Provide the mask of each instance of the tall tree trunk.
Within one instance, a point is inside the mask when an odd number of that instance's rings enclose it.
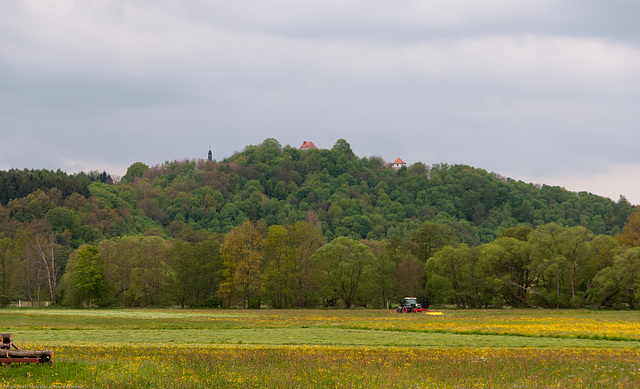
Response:
[[[556,270],[556,285],[557,293],[556,308],[559,308],[560,287],[559,271],[560,270]]]
[[[127,286],[128,288],[127,282],[128,270],[126,262],[125,263],[123,269],[123,286],[122,297],[123,295],[122,306],[124,308],[126,308],[126,304]]]
[[[49,233],[45,242],[40,235],[36,235],[33,246],[36,251],[46,270],[49,289],[52,303],[56,304],[57,274],[54,251],[56,240],[53,233]]]

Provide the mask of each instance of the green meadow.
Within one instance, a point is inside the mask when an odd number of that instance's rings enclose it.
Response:
[[[382,310],[280,310],[40,309],[0,309],[0,332],[11,332],[16,345],[24,349],[49,349],[54,351],[54,365],[11,365],[0,368],[0,387],[203,387],[243,388],[248,387],[338,387],[459,388],[480,387],[544,388],[555,387],[588,388],[640,387],[640,314],[631,311],[545,310],[446,310],[439,316],[420,314],[401,315]]]

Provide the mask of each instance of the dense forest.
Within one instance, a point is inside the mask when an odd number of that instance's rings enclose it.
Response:
[[[575,193],[559,187],[529,184],[465,165],[415,163],[399,169],[388,168],[382,157],[356,157],[347,141],[339,139],[331,149],[299,150],[269,138],[223,160],[182,160],[151,166],[137,161],[119,181],[102,172],[71,174],[42,170],[12,170],[0,172],[0,306],[19,303],[85,306],[288,307],[351,306],[385,307],[408,295],[416,295],[423,303],[471,308],[508,306],[519,307],[599,307],[636,308],[640,303],[640,213],[622,196],[617,202],[585,192]]]

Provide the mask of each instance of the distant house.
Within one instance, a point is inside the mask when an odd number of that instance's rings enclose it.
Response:
[[[397,170],[401,168],[402,167],[406,167],[406,163],[399,158],[397,158],[393,163],[387,164],[387,167],[393,169]]]
[[[314,143],[310,141],[304,141],[302,145],[299,148],[299,150],[305,150],[318,148],[314,145]]]

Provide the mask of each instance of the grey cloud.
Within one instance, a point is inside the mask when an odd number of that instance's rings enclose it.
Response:
[[[602,178],[606,172],[617,172],[614,177],[625,177],[637,167],[639,81],[640,50],[632,20],[640,5],[630,1],[609,2],[568,0],[491,1],[317,1],[233,2],[136,0],[132,1],[71,1],[59,6],[50,3],[4,2],[0,5],[0,83],[0,168],[43,167],[73,170],[103,166],[123,171],[136,160],[152,164],[187,157],[204,157],[210,145],[217,160],[270,137],[297,147],[305,139],[329,149],[338,138],[346,138],[359,156],[379,155],[388,160],[463,163],[504,174],[532,178],[579,177],[587,188],[589,173]],[[640,187],[623,190],[635,192],[640,203]]]

